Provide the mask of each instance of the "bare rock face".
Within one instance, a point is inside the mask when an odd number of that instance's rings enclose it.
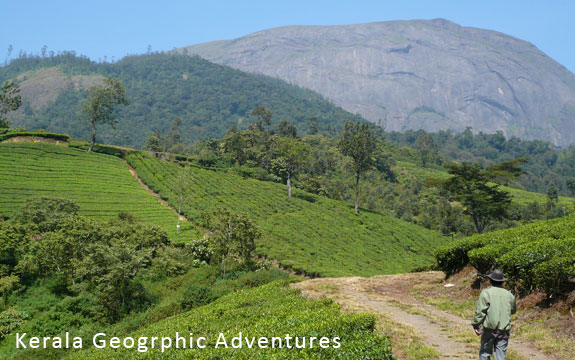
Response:
[[[183,48],[176,51],[192,55],[197,55],[213,62],[230,66],[244,71],[274,76],[316,91],[348,111],[360,114],[369,120],[382,123],[386,130],[424,129],[431,131],[446,129],[461,131],[467,127],[490,133],[501,131],[507,136],[515,136],[527,139],[543,139],[562,146],[575,143],[575,75],[529,43],[498,32],[460,26],[443,19],[425,21],[396,21],[343,26],[291,26],[257,32],[235,40],[211,42]]]

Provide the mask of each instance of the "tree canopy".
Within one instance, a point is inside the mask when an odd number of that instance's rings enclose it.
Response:
[[[372,168],[374,164],[374,160],[372,156],[376,149],[377,143],[377,135],[371,124],[350,121],[345,123],[345,127],[338,144],[339,149],[343,155],[351,157],[353,161],[353,167],[356,177],[356,189],[355,212],[358,213],[359,205],[359,181],[362,173]]]
[[[454,175],[446,180],[436,180],[435,183],[450,194],[453,200],[461,203],[464,208],[464,213],[470,215],[478,233],[482,233],[489,225],[494,220],[500,220],[507,217],[509,207],[511,203],[511,197],[509,193],[499,189],[499,185],[490,182],[493,178],[493,174],[485,170],[480,164],[472,164],[464,162],[463,164],[453,163],[446,165],[449,174]]]
[[[285,177],[288,188],[288,197],[292,198],[292,190],[291,179],[306,162],[309,158],[310,151],[310,147],[301,141],[290,137],[276,137],[273,142],[273,150],[275,154],[275,158],[272,162],[272,168],[276,174],[282,177]]]
[[[104,79],[103,85],[91,87],[88,91],[88,99],[83,108],[83,116],[92,123],[93,130],[91,138],[91,143],[88,152],[92,151],[96,140],[96,124],[107,124],[113,127],[117,124],[117,113],[119,105],[128,105],[129,103],[121,80],[109,77]]]
[[[234,258],[249,268],[253,267],[253,253],[255,250],[255,242],[262,234],[260,229],[255,226],[247,216],[224,209],[219,209],[215,211],[204,215],[204,225],[210,231],[209,238],[214,246],[214,256],[218,257],[221,261],[221,268],[225,276],[226,270],[226,261],[230,258]]]
[[[6,115],[10,112],[18,110],[22,104],[21,94],[19,94],[20,88],[18,84],[11,81],[7,81],[2,84],[0,95],[0,128],[9,128],[11,124],[7,119]]]

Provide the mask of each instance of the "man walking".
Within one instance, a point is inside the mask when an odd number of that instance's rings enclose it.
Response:
[[[476,334],[481,337],[480,360],[489,360],[494,352],[494,360],[505,360],[508,343],[511,327],[511,315],[516,312],[516,301],[514,295],[502,287],[503,283],[508,280],[500,269],[496,269],[487,276],[490,280],[491,286],[483,290],[480,295],[472,325]]]

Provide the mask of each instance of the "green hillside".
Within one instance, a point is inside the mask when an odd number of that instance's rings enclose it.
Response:
[[[58,145],[30,143],[0,143],[0,214],[9,217],[29,199],[42,196],[57,197],[73,200],[80,205],[80,214],[87,217],[105,220],[117,217],[119,211],[127,211],[149,223],[160,225],[167,231],[172,239],[188,239],[195,236],[195,229],[190,225],[184,225],[181,235],[177,236],[175,227],[177,220],[177,215],[167,207],[161,205],[156,198],[145,190],[130,173],[128,165],[120,159],[112,156],[94,153]]]
[[[92,349],[74,354],[67,358],[74,359],[217,359],[229,358],[240,359],[295,359],[393,359],[388,339],[375,335],[375,318],[370,315],[340,314],[338,305],[330,301],[309,301],[300,296],[298,291],[289,289],[284,282],[276,282],[254,289],[235,293],[220,299],[214,303],[162,321],[128,335],[133,338],[154,336],[175,338],[176,331],[186,337],[191,331],[196,338],[205,336],[206,349],[174,349],[175,345],[162,353],[157,341],[153,350],[148,342],[147,352],[139,352],[135,349]],[[231,339],[242,333],[241,337],[256,338],[265,337],[270,339],[270,348],[265,349],[255,348],[250,349],[244,344],[240,350],[231,347]],[[287,349],[284,338],[281,350],[276,339],[275,349],[271,348],[271,337],[285,337],[287,333],[292,336],[290,345],[294,346],[293,336],[301,337],[307,337],[307,349]],[[309,337],[328,338],[340,337],[341,348],[322,348],[315,342],[313,348],[309,348]],[[220,333],[223,333],[230,348],[226,349],[221,345],[215,348]]]
[[[432,168],[424,168],[412,162],[402,161],[398,161],[394,169],[397,173],[400,180],[415,179],[423,183],[426,180],[430,178],[445,179],[451,176],[445,171]],[[535,202],[542,205],[548,201],[547,196],[544,194],[527,191],[509,187],[510,186],[501,186],[501,189],[509,192],[512,196],[514,202],[521,205],[525,205],[529,203]],[[559,196],[558,205],[573,206],[575,199],[563,196]]]
[[[378,213],[365,210],[355,215],[352,207],[345,203],[296,190],[294,198],[288,199],[285,186],[277,183],[246,179],[223,170],[218,171],[192,167],[191,174],[193,183],[186,195],[185,205],[182,212],[195,221],[201,221],[202,213],[222,207],[246,214],[263,230],[264,235],[257,244],[257,253],[276,260],[281,264],[298,271],[324,276],[348,276],[357,275],[366,276],[378,274],[406,272],[420,266],[428,265],[434,249],[444,241],[439,234],[415,225]],[[137,171],[142,180],[171,203],[176,204],[172,189],[178,165],[160,161],[142,153],[133,153],[127,155],[127,160]]]
[[[16,79],[22,88],[23,102],[22,109],[10,118],[14,126],[23,126],[31,130],[42,129],[53,132],[67,133],[76,138],[89,139],[90,129],[88,122],[81,122],[80,105],[85,100],[85,89],[101,82],[104,76],[117,77],[123,81],[130,105],[121,110],[117,132],[106,126],[100,129],[98,141],[139,148],[143,147],[147,137],[156,129],[165,134],[176,116],[182,119],[182,139],[186,144],[194,140],[222,137],[231,125],[244,129],[253,119],[250,112],[258,106],[264,106],[273,112],[272,127],[284,119],[295,125],[300,133],[308,131],[308,118],[316,117],[319,131],[342,130],[344,121],[360,118],[335,106],[316,93],[269,77],[249,74],[194,57],[179,55],[155,54],[126,57],[116,63],[97,63],[70,53],[65,54],[47,58],[33,57],[13,60],[9,65],[0,68],[0,83],[9,79]]]

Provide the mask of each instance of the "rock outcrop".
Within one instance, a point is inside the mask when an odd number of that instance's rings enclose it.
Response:
[[[274,76],[318,92],[346,110],[360,114],[369,120],[382,123],[386,130],[423,129],[433,131],[448,129],[459,131],[471,126],[475,131],[490,132],[502,131],[507,136],[515,136],[527,139],[543,139],[562,146],[575,143],[575,75],[529,43],[498,32],[461,26],[443,19],[429,20],[397,21],[340,26],[294,26],[271,29],[251,34],[234,40],[213,42],[182,48],[177,51],[250,72]]]

